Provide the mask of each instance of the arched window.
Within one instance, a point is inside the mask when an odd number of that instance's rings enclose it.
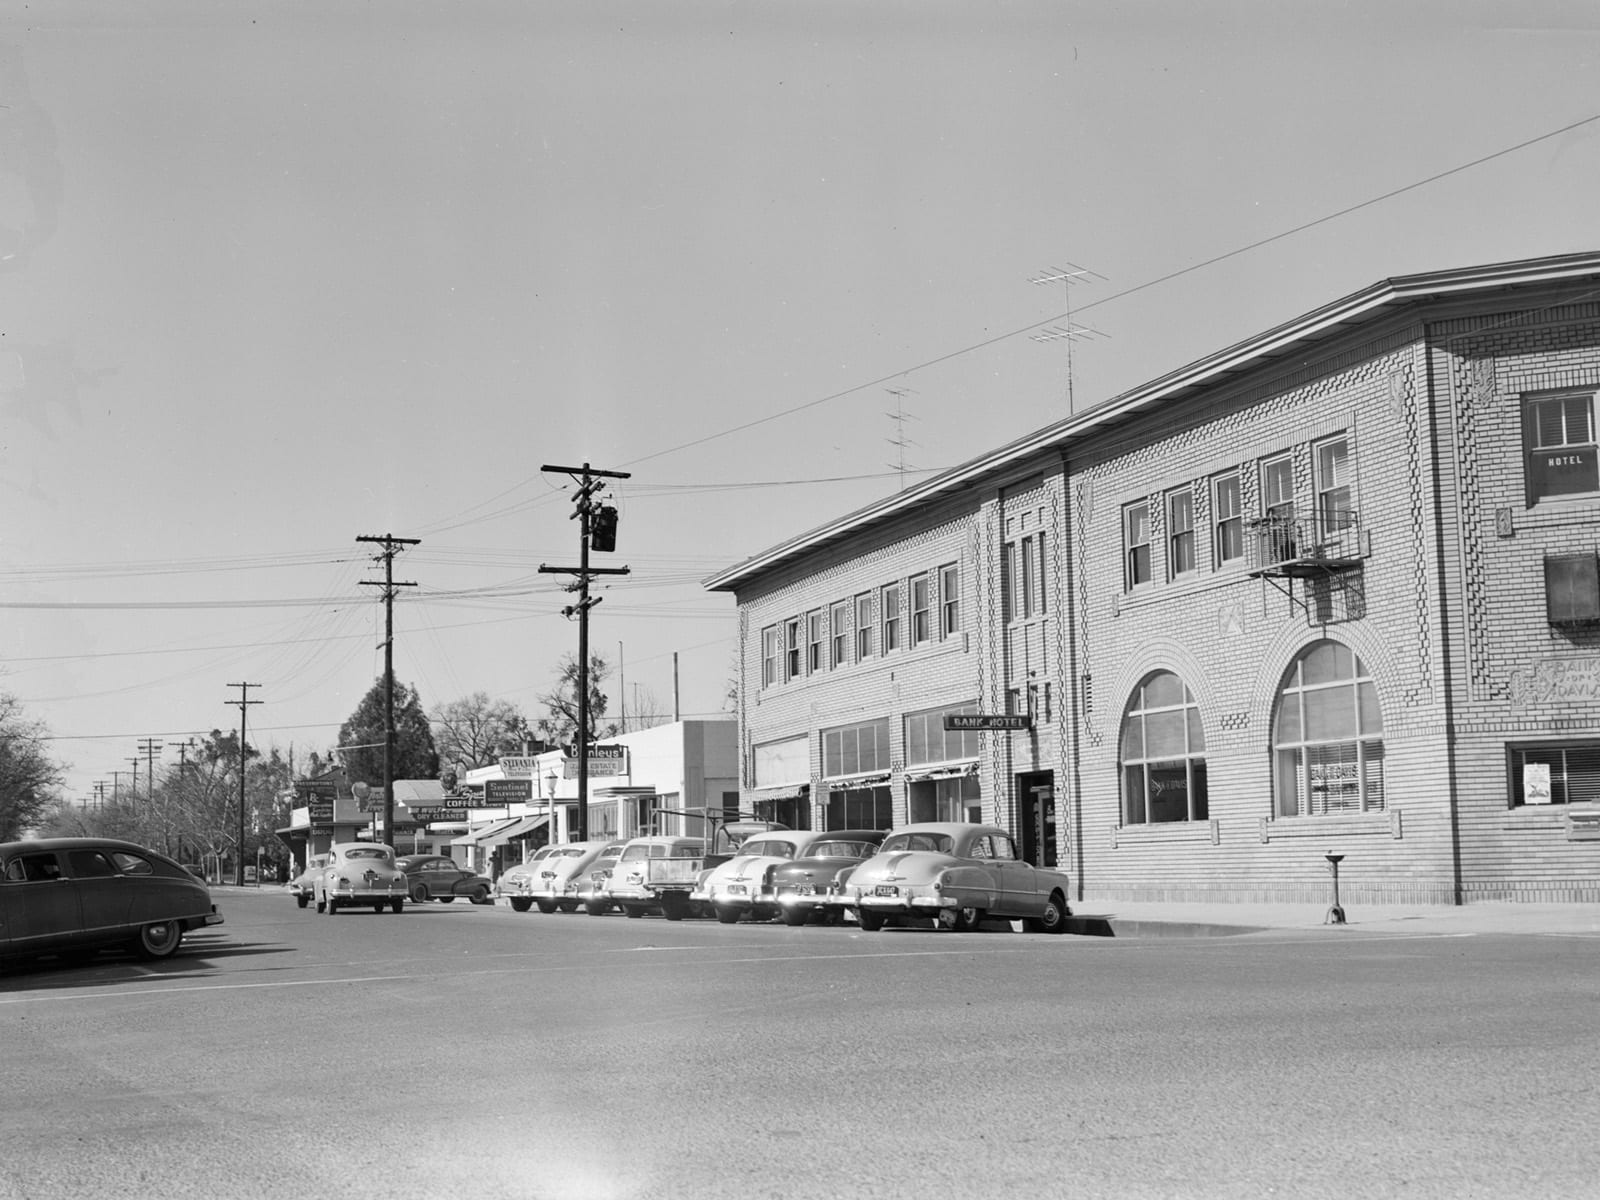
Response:
[[[1273,733],[1274,772],[1277,815],[1284,817],[1384,810],[1382,721],[1375,685],[1359,657],[1341,643],[1324,640],[1309,646],[1291,665],[1280,691]]]
[[[1124,823],[1129,825],[1207,819],[1208,813],[1204,735],[1197,704],[1183,681],[1174,673],[1162,671],[1148,676],[1135,690],[1124,715],[1121,738]]]

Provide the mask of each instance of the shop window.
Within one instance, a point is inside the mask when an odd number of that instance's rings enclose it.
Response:
[[[1553,625],[1585,625],[1600,622],[1600,561],[1594,552],[1581,554],[1547,555],[1544,561],[1544,572],[1548,622]]]
[[[1215,564],[1219,566],[1241,559],[1243,555],[1243,524],[1240,485],[1240,478],[1237,471],[1217,477],[1213,482],[1212,512],[1213,516]]]
[[[1141,502],[1125,507],[1123,514],[1125,576],[1125,587],[1131,589],[1150,582],[1151,576],[1150,515],[1148,502]]]
[[[1600,490],[1600,456],[1597,452],[1594,415],[1594,393],[1586,393],[1529,400],[1524,405],[1524,448],[1526,464],[1526,494],[1529,505],[1545,499],[1592,494]]]
[[[980,712],[975,702],[960,705],[937,708],[910,714],[904,717],[906,756],[906,764],[911,767],[935,763],[943,763],[978,759],[981,754],[983,734],[976,730],[951,730],[945,728],[947,715],[973,715]]]
[[[889,830],[894,826],[891,789],[885,785],[866,788],[838,788],[828,791],[824,817],[826,830],[861,829]]]
[[[1124,715],[1120,745],[1124,824],[1132,825],[1205,820],[1209,816],[1204,734],[1198,706],[1186,685],[1175,673],[1161,671],[1148,676],[1134,691]]]
[[[1274,784],[1277,816],[1286,817],[1381,811],[1385,806],[1383,726],[1376,687],[1360,658],[1341,643],[1325,640],[1310,645],[1291,665],[1279,694],[1273,730]]]
[[[1508,747],[1510,762],[1510,801],[1512,806],[1587,803],[1600,802],[1600,741]]]
[[[912,823],[925,822],[964,822],[970,820],[970,812],[981,805],[981,790],[977,776],[967,775],[948,779],[912,781],[908,786],[908,821]]]
[[[887,718],[822,730],[823,776],[833,778],[890,771],[889,744],[890,725]]]

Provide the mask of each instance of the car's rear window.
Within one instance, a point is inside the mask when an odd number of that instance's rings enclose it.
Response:
[[[388,855],[384,850],[376,848],[357,848],[343,852],[346,860],[373,858],[371,859],[387,859]]]
[[[745,843],[738,852],[742,855],[769,857],[790,858],[794,857],[794,848],[792,843],[780,840],[752,840]]]
[[[920,832],[895,835],[886,839],[882,845],[881,852],[885,853],[914,851],[944,853],[950,853],[953,847],[953,839],[949,834]]]
[[[811,857],[865,857],[877,848],[870,843],[847,841],[829,841],[816,843],[807,849],[806,854]]]

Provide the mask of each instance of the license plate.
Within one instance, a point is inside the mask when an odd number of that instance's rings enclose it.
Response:
[[[730,884],[726,888],[727,894],[744,896],[748,894],[748,889],[746,885],[740,884]]]
[[[794,888],[795,894],[805,896],[811,896],[815,894],[815,890],[812,884],[804,884]]]
[[[874,889],[874,895],[880,897],[898,897],[898,887],[891,885],[877,885]]]

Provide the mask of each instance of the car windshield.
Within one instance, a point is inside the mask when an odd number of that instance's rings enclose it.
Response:
[[[949,834],[928,832],[900,833],[885,839],[881,848],[881,853],[908,852],[922,852],[951,853],[953,846],[953,839]]]

